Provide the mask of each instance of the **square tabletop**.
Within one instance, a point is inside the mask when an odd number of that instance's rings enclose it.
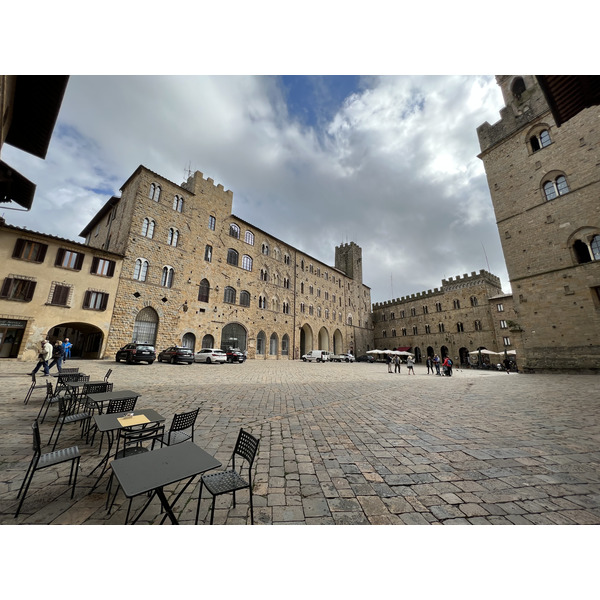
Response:
[[[192,442],[186,442],[171,446],[167,446],[141,454],[114,460],[110,465],[125,494],[129,498],[140,494],[159,489],[165,486],[197,475],[213,469],[221,467],[221,462]]]
[[[92,380],[90,381],[70,381],[64,382],[65,387],[72,389],[76,389],[83,386],[87,384],[92,385],[107,383],[103,380]]]
[[[98,431],[103,432],[117,430],[122,428],[122,426],[118,419],[130,414],[129,412],[122,412],[118,413],[93,415],[94,420],[98,429]],[[153,409],[137,409],[132,412],[134,416],[143,415],[147,417],[150,422],[163,422],[167,419]]]

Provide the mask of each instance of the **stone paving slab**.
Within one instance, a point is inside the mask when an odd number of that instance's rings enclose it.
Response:
[[[429,375],[417,364],[415,377],[395,374],[389,379],[385,364],[314,364],[297,361],[249,361],[240,365],[127,365],[104,361],[72,361],[68,363],[100,380],[110,367],[115,388],[129,388],[142,393],[137,406],[156,409],[167,417],[167,426],[173,414],[199,406],[195,442],[227,464],[241,426],[261,439],[254,481],[255,523],[260,524],[368,525],[437,524],[600,524],[600,378],[592,375],[529,375],[457,370],[451,379]],[[129,501],[120,493],[110,514],[105,509],[107,476],[94,491],[90,472],[98,461],[98,439],[92,448],[80,439],[77,427],[64,428],[58,447],[77,444],[83,454],[75,497],[71,499],[66,464],[36,473],[19,518],[14,518],[18,491],[31,456],[31,424],[43,400],[44,378],[27,406],[22,403],[31,380],[25,375],[32,365],[4,358],[0,363],[0,524],[123,524]],[[240,492],[234,509],[229,495],[216,499],[215,524],[243,524],[249,522],[249,493]],[[174,509],[183,524],[194,524],[199,486],[195,483],[184,492]],[[158,502],[153,502],[139,523],[156,524],[162,519]],[[47,441],[57,415],[53,407],[41,427],[43,444]],[[205,494],[200,505],[200,524],[209,523],[211,502]],[[167,487],[167,497],[174,498],[184,484]],[[145,500],[135,499],[134,509]]]

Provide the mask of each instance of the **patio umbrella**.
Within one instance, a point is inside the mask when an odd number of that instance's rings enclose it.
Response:
[[[487,355],[499,355],[503,353],[501,353],[492,351],[485,349],[481,349],[483,350],[477,350],[469,352],[470,355],[486,354]]]

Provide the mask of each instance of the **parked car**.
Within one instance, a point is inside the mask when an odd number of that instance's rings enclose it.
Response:
[[[115,359],[117,363],[124,359],[129,364],[136,362],[146,362],[151,365],[155,361],[156,357],[155,349],[152,345],[139,343],[130,343],[122,347],[116,354]]]
[[[219,349],[207,348],[203,348],[194,355],[194,362],[203,363],[223,363],[227,361],[227,356],[225,352]]]
[[[337,354],[330,356],[329,360],[333,361],[334,362],[346,362],[348,363],[355,362],[355,357],[350,353],[343,353],[341,354]]]
[[[313,350],[308,353],[302,356],[302,360],[306,362],[310,362],[314,361],[319,362],[325,362],[329,360],[331,353],[327,351],[319,350]]]
[[[194,356],[191,349],[182,347],[172,346],[167,348],[159,353],[157,358],[158,362],[169,362],[173,364],[180,362],[190,364],[194,361]]]
[[[356,360],[358,362],[366,362],[371,363],[375,362],[375,358],[371,355],[365,355],[367,354],[357,357]]]
[[[231,349],[226,352],[227,362],[231,363],[236,362],[243,363],[246,358],[245,354],[238,349]]]

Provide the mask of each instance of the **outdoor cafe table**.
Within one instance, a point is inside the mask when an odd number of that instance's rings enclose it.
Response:
[[[135,416],[143,415],[147,418],[149,423],[158,422],[164,422],[166,418],[153,409],[137,409],[130,412],[125,412],[93,415],[93,418],[98,431],[102,433],[106,432],[108,440],[108,448],[106,454],[98,465],[90,472],[90,477],[100,466],[105,465],[92,489],[94,489],[102,476],[107,469],[114,439],[113,432],[123,428],[124,427],[119,420],[121,418],[131,414]]]
[[[104,405],[109,403],[112,400],[118,400],[130,398],[139,398],[140,393],[130,390],[120,390],[116,391],[92,393],[87,395],[87,399],[97,407],[99,414],[103,414]]]
[[[194,478],[198,475],[221,466],[219,461],[192,442],[185,442],[171,446],[167,446],[141,454],[115,460],[111,463],[111,467],[126,497],[130,498],[149,492],[153,493],[140,512],[132,522],[133,525],[145,510],[156,494],[166,512],[163,522],[167,515],[173,524],[179,524],[172,510],[175,503]],[[185,487],[170,505],[164,493],[163,487],[189,478]]]

